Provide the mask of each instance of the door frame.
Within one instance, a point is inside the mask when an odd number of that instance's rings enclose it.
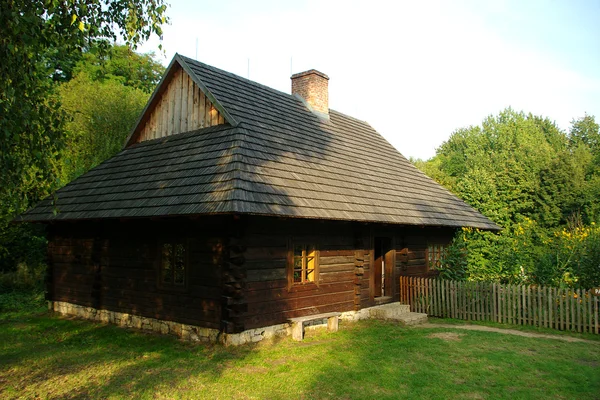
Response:
[[[394,245],[394,235],[383,233],[373,233],[371,237],[371,262],[370,287],[370,293],[371,301],[375,301],[375,299],[383,297],[390,297],[393,299],[396,294],[394,291],[395,286],[394,281],[395,276],[394,272],[395,268],[396,253]],[[375,286],[375,272],[376,264],[375,266],[376,257],[375,259],[376,244],[379,238],[385,240],[387,245],[384,249],[386,249],[385,254],[383,254],[385,265],[385,272],[384,270],[385,277],[383,285],[385,296],[381,296],[381,293],[377,294]]]

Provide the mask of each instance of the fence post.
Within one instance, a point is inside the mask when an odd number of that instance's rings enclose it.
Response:
[[[439,304],[438,306],[437,293],[437,289],[439,278],[437,277],[432,280],[432,307],[433,315],[437,317],[439,313],[438,310]]]
[[[598,334],[598,329],[600,329],[600,323],[598,320],[598,303],[600,303],[600,297],[598,296],[594,296],[594,322],[595,326],[596,334]]]
[[[582,326],[581,299],[581,289],[577,289],[576,292],[576,300],[577,320],[577,332],[581,332],[582,330]]]
[[[547,290],[548,310],[548,317],[549,327],[552,328],[553,326],[552,298],[551,293],[552,295],[552,288],[548,287],[547,286]]]
[[[557,311],[559,315],[559,330],[564,330],[565,323],[564,306],[564,300],[563,291],[560,287],[559,289],[558,287],[557,292],[558,309]]]
[[[592,292],[593,291],[589,290],[587,291],[586,292],[586,297],[588,309],[588,330],[586,330],[590,333],[593,333],[592,324],[593,319],[591,318],[593,317],[592,310],[592,298],[593,300]]]

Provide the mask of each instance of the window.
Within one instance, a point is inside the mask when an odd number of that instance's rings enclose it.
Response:
[[[290,269],[291,277],[290,281],[294,285],[300,285],[318,281],[318,250],[314,244],[299,244],[297,243],[292,246],[291,263]]]
[[[159,277],[161,286],[165,287],[184,288],[186,284],[187,254],[186,244],[182,242],[166,242],[161,244],[160,275]]]
[[[439,244],[429,244],[427,252],[427,261],[428,269],[435,269],[441,266],[444,257],[447,249],[447,245]]]

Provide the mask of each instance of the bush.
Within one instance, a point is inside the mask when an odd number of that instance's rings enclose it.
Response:
[[[588,289],[600,285],[600,227],[593,223],[586,226],[576,217],[564,228],[549,232],[541,228],[536,222],[526,218],[497,234],[466,228],[458,232],[450,245],[439,269],[442,279],[477,281],[492,281],[517,284],[538,284],[562,287],[577,287]]]
[[[19,263],[15,271],[0,273],[0,293],[5,293],[15,291],[32,291],[41,292],[44,288],[44,280],[46,268],[45,264],[39,264],[34,266],[30,266],[25,263]]]

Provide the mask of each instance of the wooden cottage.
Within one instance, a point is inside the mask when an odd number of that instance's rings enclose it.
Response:
[[[257,339],[257,332],[281,332],[291,318],[333,312],[353,313],[380,304],[399,301],[399,275],[428,275],[457,228],[499,229],[492,222],[419,171],[368,124],[328,108],[328,76],[312,70],[292,76],[292,96],[191,59],[176,55],[120,153],[83,175],[23,215],[21,220],[47,223],[49,239],[47,297],[53,310],[120,324],[175,333],[186,338],[240,342]]]

